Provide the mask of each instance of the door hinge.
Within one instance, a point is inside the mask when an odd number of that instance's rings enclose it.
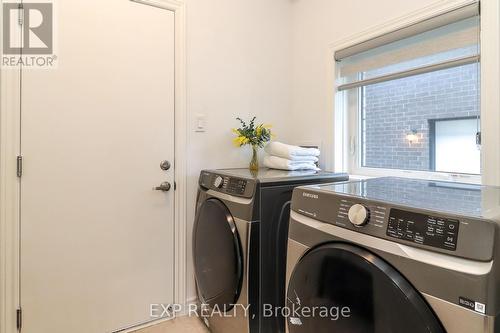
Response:
[[[21,156],[17,156],[17,177],[21,177],[23,172],[23,157]]]
[[[22,326],[22,309],[20,308],[19,307],[16,311],[16,317],[17,329],[20,330],[21,330]]]
[[[18,20],[19,25],[22,26],[24,23],[24,8],[23,3],[19,3],[18,6],[18,11],[19,15]]]

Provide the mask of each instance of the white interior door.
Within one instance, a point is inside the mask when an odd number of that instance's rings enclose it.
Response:
[[[21,212],[20,297],[23,314],[22,333],[103,333],[150,320],[150,303],[173,303],[174,137],[174,12],[124,0],[57,0],[56,25],[58,68],[50,70],[24,70],[22,85],[22,151],[24,166],[21,181]],[[167,180],[173,188],[167,192],[152,189]],[[173,166],[167,172],[159,168],[162,160],[169,160]]]

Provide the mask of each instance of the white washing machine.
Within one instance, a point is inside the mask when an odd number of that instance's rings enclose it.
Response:
[[[380,178],[337,184],[299,187],[295,189],[292,200],[287,263],[287,308],[309,309],[305,314],[299,311],[290,314],[287,319],[287,331],[293,333],[347,332],[352,333],[423,333],[487,333],[500,332],[500,242],[499,238],[500,206],[500,188],[451,183],[391,178]],[[320,308],[333,309],[330,313],[318,313]],[[317,312],[312,316],[310,311],[315,308]]]

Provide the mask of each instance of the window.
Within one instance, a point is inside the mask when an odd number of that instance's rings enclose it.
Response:
[[[480,147],[478,139],[480,135],[480,61],[478,4],[476,3],[338,51],[335,55],[338,71],[337,89],[339,97],[344,99],[343,108],[350,130],[349,150],[350,172],[361,173],[377,169],[379,174],[385,170],[390,174],[394,174],[394,170],[403,170],[407,172],[480,174]]]
[[[480,174],[480,152],[477,146],[477,123],[478,121],[476,117],[429,120],[430,135],[430,156],[431,170],[438,171],[449,171],[461,173],[476,174]]]

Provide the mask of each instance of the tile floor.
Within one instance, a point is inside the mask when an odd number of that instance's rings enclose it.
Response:
[[[136,331],[133,333],[209,333],[208,329],[205,326],[198,318],[194,317],[178,317],[178,318],[164,322],[160,324]]]

